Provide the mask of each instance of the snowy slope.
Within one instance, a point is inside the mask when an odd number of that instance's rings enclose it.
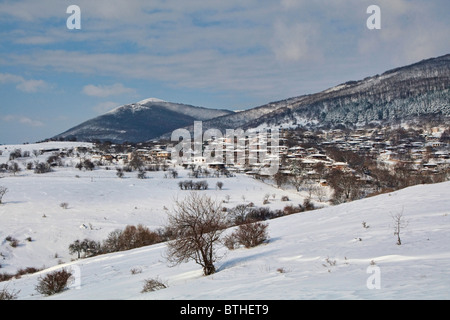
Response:
[[[223,130],[241,128],[246,129],[288,127],[294,128],[301,126],[308,128],[316,128],[320,126],[332,126],[340,124],[363,125],[372,122],[389,122],[400,119],[407,120],[423,117],[428,117],[432,118],[437,115],[450,117],[450,54],[425,60],[406,66],[387,71],[381,75],[376,75],[357,81],[350,81],[316,93],[274,102],[238,113],[211,119],[203,123],[203,129],[216,128]]]
[[[179,179],[165,179],[160,171],[146,180],[135,179],[134,175],[123,179],[113,178],[112,172],[99,170],[80,174],[80,178],[75,178],[73,168],[51,174],[44,178],[25,175],[0,179],[0,185],[5,185],[11,190],[0,209],[1,239],[11,232],[21,241],[25,235],[30,235],[36,240],[9,251],[9,257],[1,263],[8,269],[8,263],[44,263],[54,269],[65,266],[77,271],[77,280],[69,290],[51,297],[44,297],[35,291],[38,278],[48,270],[0,284],[0,288],[7,284],[9,290],[19,291],[18,299],[254,299],[450,299],[450,182],[432,185],[422,185],[354,202],[293,215],[269,221],[270,242],[252,249],[220,250],[224,256],[217,265],[218,273],[203,278],[200,266],[191,263],[169,268],[164,257],[166,245],[162,244],[70,262],[66,244],[80,237],[103,239],[109,231],[131,224],[143,223],[153,228],[164,223],[165,206],[170,209],[174,197],[184,197],[187,193],[177,190],[176,182],[185,177],[183,172]],[[206,192],[220,200],[227,194],[231,195],[230,207],[243,202],[242,195],[260,207],[264,193],[276,193],[275,200],[270,202],[273,207],[286,205],[278,199],[286,193],[296,205],[304,198],[292,191],[281,190],[244,176],[238,176],[224,180],[224,190],[220,191],[212,188]],[[402,231],[402,246],[396,245],[392,216],[402,211],[408,224]],[[144,279],[158,278],[167,283],[169,288],[150,293],[141,293]],[[373,284],[380,284],[380,289],[369,289],[367,283],[375,274],[380,277]],[[55,252],[67,263],[56,267]],[[63,210],[58,205],[62,200],[70,203],[69,209]],[[86,229],[80,227],[83,223],[94,227]],[[211,187],[215,184],[214,179],[209,179]],[[141,271],[136,274],[131,273],[132,269]],[[2,253],[6,250],[2,242]],[[48,218],[41,218],[44,212]],[[363,222],[369,227],[364,229]]]

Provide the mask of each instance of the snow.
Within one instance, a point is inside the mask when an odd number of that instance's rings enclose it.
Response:
[[[218,252],[224,257],[217,263],[217,273],[207,277],[202,276],[201,267],[192,262],[170,268],[165,258],[166,247],[164,243],[132,250],[72,261],[75,257],[68,254],[68,245],[77,239],[103,240],[113,230],[122,229],[128,224],[142,223],[153,230],[165,224],[166,210],[172,210],[175,197],[181,199],[189,193],[178,189],[177,182],[187,178],[187,172],[180,170],[178,179],[164,178],[164,171],[149,173],[147,180],[136,179],[136,173],[127,173],[124,179],[117,178],[114,170],[98,169],[88,173],[67,166],[43,175],[36,175],[25,170],[13,176],[8,175],[0,179],[0,185],[9,189],[0,208],[0,251],[3,256],[0,272],[13,272],[17,267],[44,267],[48,269],[0,284],[0,290],[7,285],[7,290],[18,292],[18,299],[32,300],[51,299],[78,299],[211,300],[222,299],[229,300],[366,299],[450,299],[450,182],[417,186],[336,206],[321,205],[325,208],[292,215],[268,221],[270,238],[267,243],[251,249],[240,248],[231,251],[222,246]],[[304,195],[291,190],[283,190],[244,175],[229,178],[208,178],[209,190],[203,192],[220,201],[230,195],[230,202],[222,204],[230,208],[245,201],[261,206],[265,194],[269,194],[270,207],[274,209],[303,202]],[[39,294],[35,289],[39,276],[62,267],[71,268],[76,274],[74,285],[62,293],[49,297]],[[158,278],[167,284],[168,288],[153,292],[141,293],[145,279]],[[402,245],[397,245],[392,216],[402,212],[407,224],[401,231]],[[20,241],[18,248],[13,248],[4,240],[9,234]],[[214,186],[219,180],[224,182],[223,190],[216,190]],[[291,201],[285,203],[280,200],[282,195],[288,195]],[[9,155],[5,151],[0,158],[0,164]],[[63,202],[70,204],[67,210],[59,206]],[[380,288],[371,289],[372,279]],[[38,146],[29,145],[30,151]],[[133,275],[131,269],[140,270]],[[24,241],[30,236],[33,242]]]
[[[166,102],[166,101],[156,98],[149,98],[138,102],[137,104],[145,104],[151,102]]]

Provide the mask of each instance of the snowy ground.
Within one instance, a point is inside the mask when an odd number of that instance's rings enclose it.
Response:
[[[418,186],[350,203],[297,214],[269,221],[269,242],[256,248],[235,250],[219,249],[223,256],[217,265],[218,273],[203,278],[199,265],[188,263],[175,267],[169,267],[164,257],[166,245],[162,244],[70,262],[68,245],[77,239],[104,240],[109,232],[133,224],[143,223],[152,229],[164,225],[166,210],[173,209],[173,199],[185,197],[188,191],[180,191],[177,182],[189,178],[181,171],[179,179],[166,179],[163,172],[152,173],[147,180],[136,179],[136,173],[128,174],[125,179],[116,178],[114,170],[96,170],[92,172],[81,172],[72,168],[62,168],[52,173],[39,175],[23,171],[16,175],[0,179],[0,185],[9,189],[0,208],[0,250],[3,256],[1,272],[12,272],[19,267],[46,267],[51,269],[0,284],[0,289],[7,285],[8,290],[18,292],[18,299],[180,299],[184,300],[247,299],[255,300],[320,299],[450,299],[450,182]],[[246,176],[237,176],[233,178],[208,178],[210,190],[203,192],[221,201],[230,195],[230,202],[224,206],[232,207],[245,201],[261,206],[265,194],[270,194],[270,208],[281,208],[288,204],[302,204],[304,195],[275,188]],[[39,276],[60,267],[70,267],[76,273],[75,281],[69,290],[51,297],[43,297],[35,289]],[[145,279],[158,278],[167,283],[168,288],[150,293],[141,293]],[[408,223],[401,233],[402,245],[397,245],[392,216],[401,212]],[[4,240],[8,235],[20,240],[20,245],[14,249]],[[223,190],[214,190],[215,182],[221,180],[224,184]],[[280,200],[282,195],[288,195],[291,201],[285,203]],[[69,202],[69,209],[61,209],[60,202]],[[139,270],[133,275],[131,270]]]

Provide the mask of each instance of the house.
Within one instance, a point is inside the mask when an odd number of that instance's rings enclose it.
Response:
[[[166,150],[162,150],[162,151],[157,152],[156,157],[157,159],[166,160],[170,160],[171,158],[171,152]]]
[[[343,170],[347,168],[348,166],[348,164],[344,162],[336,162],[332,164],[332,168],[334,169]]]
[[[221,162],[212,162],[207,164],[209,168],[218,170],[225,169],[225,164]]]

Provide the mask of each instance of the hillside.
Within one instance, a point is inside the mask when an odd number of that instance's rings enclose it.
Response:
[[[295,97],[271,103],[239,112],[211,109],[167,102],[153,98],[122,106],[96,118],[87,121],[52,138],[57,140],[100,141],[109,141],[117,143],[127,142],[142,142],[157,138],[169,139],[173,130],[184,127],[192,130],[194,121],[198,120],[203,121],[203,129],[221,129],[224,133],[226,129],[279,127],[294,128],[299,126],[308,128],[346,126],[362,126],[367,124],[394,123],[401,121],[428,119],[441,121],[447,121],[450,116],[450,53],[444,56],[424,60],[408,66],[401,67],[358,81],[348,81],[318,93]]]
[[[52,138],[54,140],[101,141],[110,141],[115,143],[132,142],[141,142],[153,139],[164,133],[192,124],[196,120],[208,120],[212,118],[232,113],[232,111],[202,108],[183,104],[172,103],[152,98],[135,103],[121,106],[103,115],[87,121]]]
[[[386,124],[404,121],[425,119],[429,120],[448,121],[450,114],[450,54],[440,57],[424,60],[414,64],[387,71],[381,75],[377,75],[357,81],[349,81],[315,94],[304,95],[266,104],[262,106],[243,111],[236,114],[226,115],[203,122],[203,129],[216,128],[221,130],[241,128],[245,129],[279,127],[289,128],[304,127],[310,129],[322,127],[349,126],[347,127],[362,126],[370,123],[377,124],[381,123]]]
[[[230,250],[224,247],[219,250],[224,254],[218,265],[218,273],[204,278],[200,267],[192,262],[170,268],[165,259],[165,243],[161,244],[69,262],[74,257],[68,254],[67,245],[78,238],[104,239],[108,233],[125,225],[142,223],[154,229],[164,224],[167,210],[172,210],[174,198],[182,199],[188,194],[177,187],[177,179],[166,179],[163,171],[151,173],[147,179],[142,180],[130,173],[122,179],[117,178],[113,170],[78,171],[69,166],[44,175],[35,175],[25,172],[2,178],[0,184],[10,189],[0,208],[2,223],[0,227],[2,260],[2,272],[9,272],[18,267],[45,267],[49,269],[0,284],[18,292],[18,299],[148,299],[152,300],[169,299],[191,300],[227,299],[272,300],[305,299],[448,299],[450,283],[450,197],[450,182],[417,186],[353,202],[292,215],[268,221],[270,241],[255,248]],[[244,175],[229,178],[208,178],[211,187],[219,180],[224,182],[224,190],[217,190],[212,187],[203,192],[220,201],[230,197],[223,205],[227,207],[250,201],[261,207],[264,194],[272,194],[268,206],[273,209],[303,202],[305,194],[277,188]],[[70,289],[56,296],[44,297],[36,292],[35,287],[41,275],[61,267],[71,267],[80,275]],[[169,288],[149,293],[141,293],[144,279],[158,278],[167,283]],[[397,245],[392,216],[402,212],[407,224],[402,230],[402,245]],[[369,289],[366,283],[375,270],[379,271],[380,289]],[[19,247],[11,248],[4,239],[9,235],[21,241]],[[285,203],[280,200],[282,195],[289,195],[290,201]],[[58,205],[64,201],[70,205],[64,210]],[[188,174],[180,169],[180,179],[186,178]],[[28,237],[33,238],[31,242],[24,241]],[[29,144],[30,150],[37,147]]]
[[[427,119],[443,121],[450,118],[450,54],[440,57],[426,60],[407,66],[387,71],[381,75],[377,75],[358,81],[350,81],[319,93],[286,101],[287,105],[246,124],[245,128],[261,126],[298,126],[296,125],[323,127],[340,125],[353,126],[361,126],[371,123],[394,123],[400,121]]]

